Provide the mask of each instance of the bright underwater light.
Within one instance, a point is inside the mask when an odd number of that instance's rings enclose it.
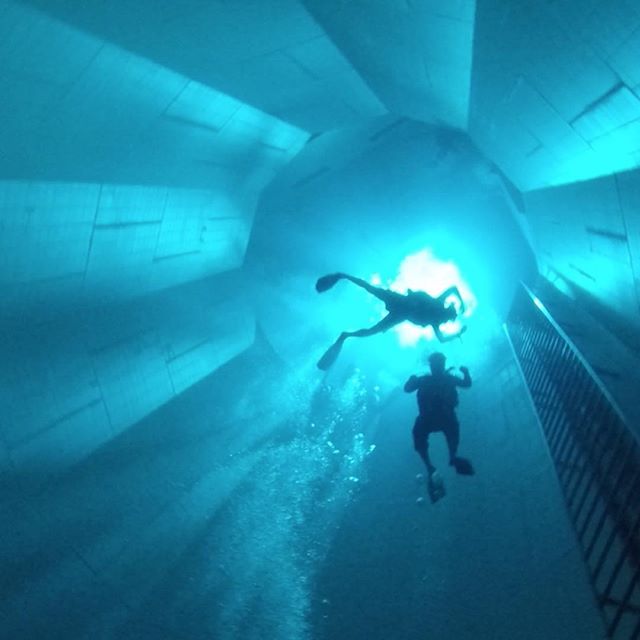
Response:
[[[448,288],[456,285],[465,303],[465,311],[459,318],[440,327],[443,334],[457,334],[461,328],[460,317],[468,318],[476,308],[477,302],[468,285],[462,278],[456,264],[450,261],[443,261],[437,258],[431,249],[425,249],[408,256],[401,263],[396,278],[392,281],[388,281],[386,286],[391,289],[400,293],[406,293],[408,289],[424,291],[435,298]],[[400,344],[407,346],[415,345],[421,338],[428,340],[436,339],[432,327],[421,327],[405,321],[394,328],[398,336]],[[452,295],[446,300],[447,304],[452,302],[459,312],[460,305],[456,296]],[[376,273],[370,280],[374,284],[381,285],[381,277]]]

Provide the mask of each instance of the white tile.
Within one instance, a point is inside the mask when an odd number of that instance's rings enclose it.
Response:
[[[154,187],[105,184],[101,186],[99,205],[96,218],[96,224],[100,225],[111,224],[132,224],[130,223],[161,221],[163,217],[164,209],[167,198],[167,187]]]

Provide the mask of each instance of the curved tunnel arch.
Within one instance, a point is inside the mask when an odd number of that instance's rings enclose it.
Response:
[[[464,134],[407,120],[388,130],[388,119],[348,133],[336,132],[312,140],[263,193],[256,215],[244,267],[255,293],[258,323],[279,354],[292,362],[318,352],[320,335],[326,341],[335,339],[339,332],[373,324],[382,316],[381,304],[346,285],[319,297],[312,286],[320,275],[340,270],[369,280],[375,273],[386,284],[398,277],[402,262],[410,255],[429,250],[439,262],[453,262],[479,302],[478,318],[469,319],[471,326],[483,316],[505,318],[512,294],[520,280],[532,278],[536,271],[535,256],[513,216],[511,204],[500,175],[487,163]],[[439,278],[436,282],[422,282],[422,287],[434,296],[449,285]],[[386,347],[384,351],[387,365],[394,355]],[[363,349],[375,350],[376,337]]]

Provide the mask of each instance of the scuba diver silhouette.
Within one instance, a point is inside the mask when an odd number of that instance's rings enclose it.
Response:
[[[428,484],[429,494],[433,503],[444,496],[444,485],[429,456],[428,449],[429,434],[437,432],[444,433],[448,448],[450,465],[455,467],[458,474],[473,475],[474,470],[470,461],[457,455],[459,440],[459,425],[455,410],[458,404],[457,387],[468,388],[473,384],[467,367],[460,367],[463,377],[462,379],[450,373],[454,367],[445,370],[446,359],[443,353],[435,352],[428,358],[432,374],[421,376],[412,375],[403,386],[406,393],[417,391],[419,414],[415,421],[412,433],[413,435],[414,448],[426,465],[428,473]]]
[[[341,279],[345,279],[362,288],[372,295],[384,302],[388,313],[381,321],[369,328],[348,332],[343,332],[317,363],[318,368],[326,370],[335,362],[346,339],[350,337],[365,337],[383,332],[405,320],[423,327],[432,326],[436,336],[441,343],[455,339],[467,330],[464,325],[457,334],[445,335],[440,331],[440,325],[455,320],[458,314],[454,304],[445,305],[446,299],[455,294],[460,302],[460,313],[464,312],[465,306],[457,286],[450,287],[435,298],[423,291],[410,290],[405,294],[374,286],[359,278],[343,273],[336,273],[320,277],[316,283],[316,290],[321,293],[331,288]]]

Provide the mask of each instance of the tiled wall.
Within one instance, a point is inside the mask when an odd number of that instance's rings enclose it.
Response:
[[[252,477],[255,464],[264,460],[263,440],[283,416],[266,421],[255,402],[247,402],[242,414],[250,422],[240,421],[233,411],[234,399],[222,390],[230,370],[216,374],[143,419],[134,427],[85,457],[52,483],[42,483],[36,495],[16,491],[0,500],[0,516],[4,524],[0,553],[2,596],[0,608],[4,637],[39,638],[125,637],[112,628],[127,622],[137,609],[153,628],[157,611],[149,612],[148,597],[165,580],[172,580],[171,571],[183,562],[183,556],[210,527],[209,521],[220,508],[234,502],[235,492]],[[254,377],[238,393],[254,401],[263,382]],[[38,476],[38,470],[15,473],[15,481],[35,488],[33,475]],[[63,433],[50,439],[49,448],[61,445]],[[139,638],[163,633],[158,628],[137,634]],[[8,489],[4,475],[0,480],[0,491]],[[89,439],[91,423],[82,425]],[[231,367],[237,378],[237,360]]]
[[[391,113],[430,122],[435,122],[463,129],[467,126],[472,60],[475,0],[432,0],[417,2],[329,2],[325,0],[302,0],[304,4],[318,21]]]
[[[0,110],[0,282],[3,292],[0,316],[43,313],[73,304],[105,304],[240,267],[260,192],[306,141],[308,134],[218,91],[57,20],[23,3],[1,2],[0,7],[0,89],[4,96]]]
[[[245,193],[232,191],[80,183],[0,181],[0,283],[4,292],[0,303],[0,317],[42,316],[73,307],[99,305],[122,300],[240,267],[250,232],[254,204]]]
[[[627,0],[615,0],[611,2],[561,0],[552,3],[529,0],[515,3],[498,0],[482,0],[477,3],[469,132],[482,151],[523,191],[584,180],[640,166],[640,67],[637,63],[640,46],[640,7]]]
[[[0,437],[10,460],[0,459],[0,469],[19,471],[24,483],[21,491],[39,490],[56,474],[76,463],[141,419],[206,376],[250,345],[254,334],[253,312],[242,294],[241,281],[237,273],[171,289],[128,303],[86,310],[39,324],[35,318],[2,337],[0,348],[2,367]]]
[[[0,355],[2,363],[0,468],[25,481],[27,489],[39,489],[53,476],[78,461],[245,349],[253,339],[253,314],[235,286],[223,285],[223,274],[241,268],[257,199],[263,188],[304,143],[308,134],[214,89],[33,8],[28,3],[0,2],[0,85],[4,98],[0,107]]]
[[[63,0],[27,0],[25,4],[33,6],[86,33],[93,33],[110,42],[174,70],[207,86],[216,88],[277,117],[310,131],[323,131],[357,123],[363,118],[379,116],[387,110],[333,41],[313,19],[299,0],[280,0],[276,2],[202,2],[198,0],[182,0],[180,4],[150,0],[73,3]]]
[[[136,185],[164,185],[228,190],[241,187],[256,193],[307,139],[304,132],[217,90],[135,54],[21,4],[2,2],[0,34],[0,88],[4,96],[0,110],[0,132],[4,141],[0,158],[0,177],[9,178]]]
[[[596,304],[621,318],[620,326],[609,326],[616,333],[626,324],[630,333],[639,331],[640,325],[640,171],[636,170],[560,187],[533,191],[525,194],[526,218],[531,228],[542,273],[561,287],[563,279],[570,289],[573,284],[589,295]]]

